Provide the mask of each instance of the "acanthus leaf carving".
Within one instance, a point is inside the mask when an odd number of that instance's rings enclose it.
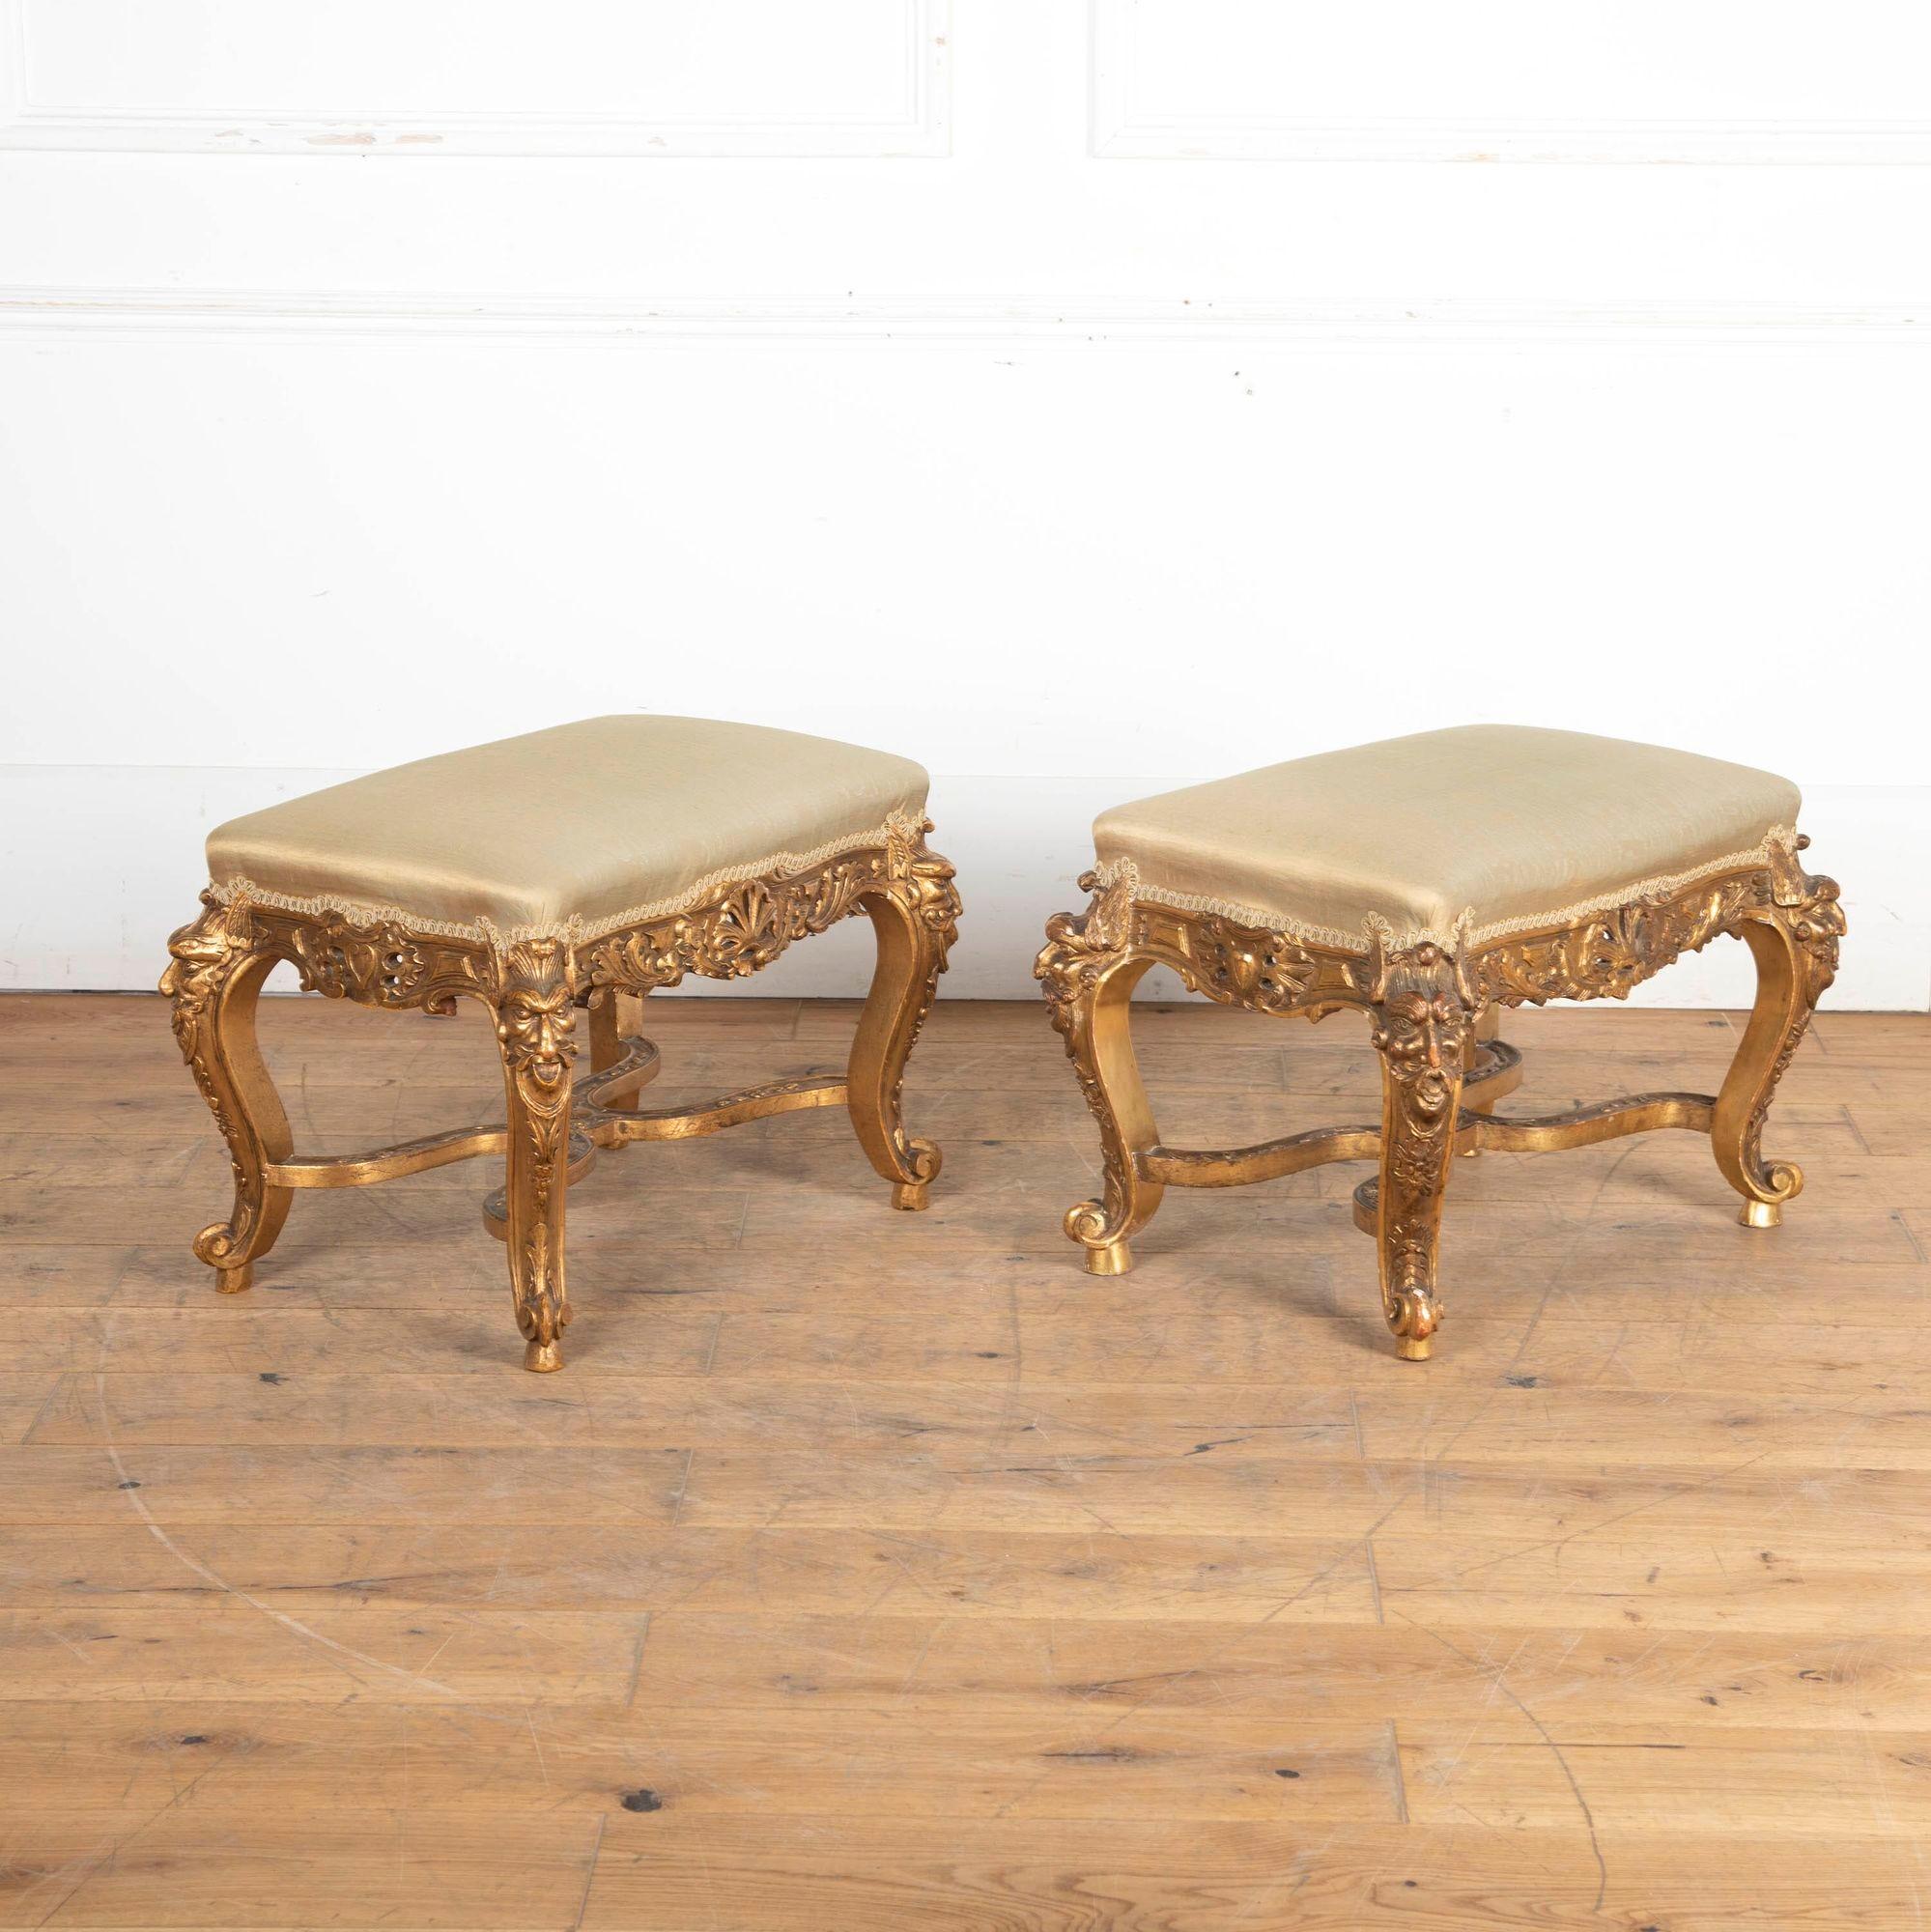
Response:
[[[1732,931],[1770,896],[1766,874],[1759,871],[1726,877],[1673,895],[1654,895],[1591,915],[1562,929],[1492,941],[1470,964],[1467,975],[1483,998],[1510,1005],[1563,999],[1624,998],[1639,982],[1721,933]]]
[[[586,985],[613,985],[639,992],[675,984],[690,973],[722,980],[748,977],[767,965],[796,940],[823,931],[859,909],[865,894],[889,876],[883,848],[854,854],[809,873],[740,881],[707,903],[602,937],[582,948],[583,975]]]
[[[796,941],[824,931],[861,910],[870,895],[888,894],[901,898],[936,938],[940,963],[955,939],[959,906],[951,865],[923,844],[930,821],[921,821],[917,835],[892,830],[883,845],[853,851],[807,873],[768,875],[735,883],[701,904],[599,937],[581,948],[580,972],[584,987],[611,985],[639,992],[674,985],[689,974],[721,979],[745,978],[762,969]]]

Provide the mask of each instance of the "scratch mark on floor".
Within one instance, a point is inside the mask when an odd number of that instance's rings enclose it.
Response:
[[[572,1922],[571,1932],[580,1932],[585,1917],[599,1862],[602,1844],[608,1822],[608,1814],[600,1814],[597,1823],[596,1833],[590,1850],[583,1889],[577,1914]]]
[[[695,1458],[695,1447],[686,1453],[686,1459],[674,1496],[668,1527],[673,1530],[678,1526]]]
[[[359,1664],[398,1679],[413,1688],[456,1698],[462,1694],[451,1687],[354,1649],[266,1604],[219,1575],[175,1542],[151,1512],[128,1471],[106,1419],[106,1379],[104,1372],[97,1373],[98,1391],[102,1406],[102,1443],[128,1502],[154,1538],[190,1573],[307,1642],[348,1662],[342,1667],[355,1681],[361,1681],[347,1664]]]
[[[1507,1682],[1508,1663],[1496,1666],[1469,1656],[1431,1628],[1397,1611],[1404,1622],[1437,1643],[1466,1664],[1488,1676],[1492,1690],[1507,1697],[1539,1735],[1560,1768],[1583,1818],[1599,1878],[1598,1888],[1592,1909],[1597,1914],[1603,1910],[1607,1889],[1607,1869],[1592,1811],[1566,1754],[1540,1719]]]

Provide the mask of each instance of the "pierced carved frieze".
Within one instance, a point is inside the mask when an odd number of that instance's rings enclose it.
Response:
[[[845,854],[810,871],[733,882],[699,905],[610,933],[576,949],[573,972],[581,998],[606,984],[639,992],[675,984],[688,974],[725,979],[747,977],[768,964],[796,940],[821,932],[862,909],[866,896],[886,891],[904,900],[938,941],[941,957],[955,940],[959,904],[951,865],[924,845],[925,821],[915,838],[891,835],[883,845]],[[240,943],[269,951],[295,967],[303,989],[389,1009],[422,1007],[446,1012],[460,994],[496,1004],[499,996],[499,961],[488,943],[426,932],[395,918],[359,919],[337,910],[305,914],[238,901],[224,905],[206,894],[203,918],[175,937],[189,952],[176,955],[184,976],[207,971]]]
[[[1777,864],[1704,881],[1672,895],[1651,895],[1549,930],[1507,936],[1451,953],[1434,946],[1389,952],[1375,929],[1366,952],[1347,952],[1301,941],[1283,931],[1244,926],[1221,916],[1135,900],[1123,880],[1097,891],[1086,914],[1055,917],[1036,972],[1050,998],[1105,956],[1140,952],[1173,968],[1190,988],[1221,1003],[1266,1013],[1321,1013],[1341,1004],[1372,1009],[1384,1002],[1388,985],[1425,951],[1450,966],[1459,996],[1469,1009],[1627,996],[1632,988],[1677,959],[1757,918],[1780,920],[1803,950],[1815,993],[1829,985],[1844,923],[1833,881],[1805,874],[1780,850]],[[1079,883],[1092,891],[1095,875],[1089,873]]]
[[[1130,881],[1122,877],[1096,891],[1085,915],[1058,914],[1047,923],[1048,942],[1036,963],[1036,974],[1056,1009],[1074,995],[1082,979],[1111,959],[1129,954],[1145,955],[1175,970],[1187,987],[1220,1003],[1276,1014],[1303,1010],[1318,995],[1326,998],[1351,987],[1346,956],[1310,948],[1283,933],[1244,926],[1221,915],[1170,908],[1153,901],[1135,901]],[[1097,875],[1089,871],[1078,882],[1083,891],[1094,892]]]
[[[924,822],[917,838],[890,836],[885,844],[847,854],[807,873],[770,876],[730,885],[708,902],[601,937],[581,949],[580,969],[584,988],[609,985],[639,992],[673,985],[689,974],[721,979],[745,978],[766,966],[795,941],[821,932],[862,909],[867,896],[886,891],[906,899],[940,939],[942,952],[955,937],[959,899],[951,887],[952,867],[923,844]]]
[[[422,933],[394,919],[360,921],[335,910],[312,917],[271,912],[261,916],[266,943],[296,966],[303,989],[388,1009],[419,1007],[448,1012],[459,994],[493,1002],[497,988],[488,949],[473,943]]]
[[[1320,979],[1322,961],[1312,952],[1284,934],[1256,931],[1219,915],[1201,914],[1183,920],[1163,918],[1158,907],[1141,907],[1135,924],[1140,943],[1178,971],[1185,986],[1218,1002],[1264,1012],[1284,1013],[1299,1009]]]
[[[459,993],[494,1002],[497,987],[490,952],[485,945],[418,932],[398,920],[377,918],[361,921],[336,910],[308,914],[254,904],[240,896],[224,903],[211,892],[203,894],[204,914],[169,941],[174,962],[162,981],[162,991],[175,993],[177,1034],[200,1012],[197,994],[216,961],[241,952],[263,953],[295,966],[301,988],[334,998],[393,1009],[420,1007],[448,1011]]]
[[[731,886],[715,901],[594,941],[583,950],[587,982],[639,991],[675,984],[690,973],[720,979],[748,977],[771,962],[795,940],[825,929],[857,909],[863,890],[882,874],[882,856],[875,852],[842,858],[829,868],[792,879],[752,880]]]
[[[1761,871],[1725,877],[1672,895],[1656,895],[1593,915],[1557,931],[1514,937],[1490,945],[1464,968],[1479,998],[1507,1005],[1540,1004],[1552,999],[1622,998],[1644,980],[1722,933],[1732,932],[1770,899],[1769,874]]]

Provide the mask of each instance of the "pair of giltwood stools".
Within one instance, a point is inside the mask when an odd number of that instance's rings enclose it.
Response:
[[[794,733],[703,720],[613,716],[429,758],[271,808],[214,831],[201,916],[170,941],[174,1033],[232,1154],[234,1208],[193,1244],[227,1293],[245,1289],[299,1188],[359,1186],[486,1153],[506,1156],[507,1185],[485,1203],[486,1223],[505,1241],[526,1368],[560,1367],[566,1195],[603,1148],[701,1135],[766,1115],[840,1103],[898,1208],[923,1208],[941,1155],[901,1123],[900,1085],[961,911],[951,866],[925,846],[927,774],[904,758]],[[1435,1257],[1444,1189],[1457,1152],[1570,1148],[1661,1126],[1704,1131],[1750,1226],[1773,1226],[1803,1177],[1759,1151],[1767,1107],[1834,966],[1844,923],[1833,882],[1803,871],[1796,788],[1774,775],[1676,751],[1566,732],[1480,725],[1426,733],[1291,762],[1121,807],[1098,819],[1087,911],[1053,918],[1036,970],[1101,1134],[1104,1192],[1065,1216],[1092,1273],[1122,1274],[1166,1186],[1234,1186],[1341,1159],[1379,1161],[1355,1193],[1355,1219],[1377,1238],[1383,1313],[1402,1356],[1426,1357],[1440,1316]],[[505,1078],[506,1119],[363,1154],[299,1158],[254,1037],[262,982],[285,960],[309,989],[377,1007],[448,1011],[465,995],[492,1009]],[[1265,1014],[1365,1013],[1384,1070],[1379,1122],[1310,1131],[1238,1150],[1176,1150],[1159,1142],[1128,1033],[1131,990],[1158,963],[1211,999]],[[861,909],[876,927],[879,957],[843,1080],[784,1080],[685,1109],[638,1106],[659,1056],[621,1026],[619,1002],[697,975],[737,978]],[[1520,1080],[1519,1056],[1495,1036],[1501,1007],[1621,995],[1678,956],[1726,932],[1746,939],[1759,968],[1756,1005],[1720,1094],[1652,1093],[1535,1119],[1488,1111]],[[587,1012],[589,1072],[576,1073],[578,1011]]]

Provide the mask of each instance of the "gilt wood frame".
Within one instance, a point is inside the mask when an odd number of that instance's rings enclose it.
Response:
[[[1430,941],[1392,951],[1373,922],[1360,952],[1317,943],[1209,912],[1178,908],[1141,893],[1130,870],[1106,883],[1086,873],[1087,911],[1054,916],[1035,970],[1102,1137],[1103,1195],[1070,1208],[1065,1226],[1093,1274],[1121,1274],[1131,1265],[1130,1239],[1155,1213],[1165,1186],[1237,1186],[1338,1160],[1377,1158],[1380,1171],[1355,1189],[1355,1222],[1377,1239],[1383,1315],[1404,1358],[1425,1359],[1442,1316],[1435,1265],[1442,1206],[1454,1155],[1491,1149],[1523,1151],[1580,1146],[1664,1126],[1708,1133],[1721,1176],[1745,1198],[1740,1219],[1753,1227],[1774,1226],[1803,1181],[1797,1166],[1764,1160],[1760,1142],[1773,1093],[1834,971],[1845,923],[1834,881],[1806,873],[1794,856],[1809,843],[1800,837],[1791,848],[1772,839],[1757,862],[1569,920],[1453,949]],[[1235,1150],[1179,1150],[1160,1143],[1133,1053],[1127,1016],[1132,988],[1155,963],[1173,968],[1191,990],[1253,1012],[1319,1020],[1347,1007],[1367,1014],[1384,1073],[1379,1123],[1319,1129]],[[1646,1093],[1546,1117],[1501,1119],[1486,1109],[1520,1082],[1519,1056],[1493,1036],[1499,1009],[1562,999],[1620,998],[1669,963],[1725,934],[1745,939],[1759,969],[1756,1005],[1720,1094]]]
[[[296,909],[252,899],[245,889],[204,892],[200,916],[173,935],[161,991],[172,998],[175,1037],[229,1150],[236,1192],[230,1217],[204,1230],[193,1244],[224,1293],[244,1290],[283,1225],[295,1191],[369,1184],[482,1155],[506,1155],[506,1185],[485,1202],[485,1223],[507,1242],[515,1312],[532,1371],[560,1367],[559,1338],[572,1314],[563,1273],[566,1193],[605,1148],[705,1135],[739,1122],[801,1109],[845,1105],[862,1147],[900,1209],[922,1210],[942,1160],[935,1145],[905,1134],[899,1107],[905,1064],[935,996],[961,912],[951,866],[925,844],[923,819],[891,823],[876,842],[841,852],[818,865],[724,882],[693,905],[583,938],[575,930],[536,937],[459,936],[387,914]],[[270,971],[289,962],[304,989],[383,1009],[454,1013],[459,997],[477,999],[493,1012],[505,1078],[504,1123],[458,1128],[361,1154],[297,1158],[287,1119],[254,1039],[257,998]],[[694,1109],[638,1109],[635,1094],[659,1069],[655,1046],[622,1035],[617,1000],[676,984],[688,974],[729,980],[757,972],[792,944],[863,910],[873,920],[879,960],[842,1079],[782,1081],[739,1092]],[[577,1013],[588,1009],[592,1071],[577,1081]]]

